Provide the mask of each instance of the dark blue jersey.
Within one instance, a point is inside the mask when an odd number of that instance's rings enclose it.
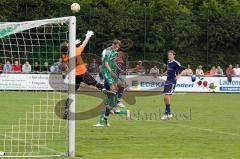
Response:
[[[181,65],[178,61],[174,60],[170,61],[170,59],[167,63],[167,82],[165,83],[176,84],[176,79],[175,79],[176,77],[183,69]]]

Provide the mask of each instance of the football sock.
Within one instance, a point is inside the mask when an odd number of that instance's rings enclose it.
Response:
[[[115,110],[114,113],[117,114],[127,114],[127,110],[125,109],[118,109],[120,110]]]
[[[124,91],[124,87],[119,87],[117,92],[117,96],[120,100],[122,98]]]
[[[95,83],[97,84],[95,86],[100,90],[102,90],[104,88],[103,84],[99,83]]]
[[[171,114],[170,108],[170,104],[166,104],[165,114]]]
[[[109,116],[111,112],[110,113],[111,110],[110,109],[106,107],[105,115],[104,119],[107,118],[109,117],[107,116]]]
[[[102,124],[103,124],[104,116],[105,116],[105,112],[103,110],[100,115],[100,118],[99,123]]]

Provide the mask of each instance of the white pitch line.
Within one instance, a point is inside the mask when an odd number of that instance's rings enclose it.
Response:
[[[227,135],[240,137],[240,134],[236,133],[232,133],[220,131],[214,129],[202,128],[198,127],[194,127],[187,125],[180,124],[170,123],[166,121],[161,121],[165,123],[164,124],[177,126],[179,127],[183,127],[187,128],[200,130],[203,131],[211,132],[217,134],[215,133],[220,134],[222,134]],[[160,121],[146,121],[149,122],[159,122],[160,124]]]
[[[188,128],[192,129],[196,129],[201,131],[205,131],[214,133],[227,135],[240,137],[240,134],[237,133],[233,133],[225,132],[213,129],[203,128],[197,127],[193,127],[188,125],[184,125],[174,124],[176,126]],[[173,125],[169,123],[168,123],[168,125]]]
[[[43,149],[56,153],[61,154],[61,155],[65,153],[61,152],[60,152],[54,149],[50,148],[46,146],[47,147],[40,147]],[[0,136],[6,137],[5,136],[14,140],[18,140],[19,139],[6,135],[0,134]],[[35,145],[29,142],[24,141],[24,142],[21,143],[32,145]]]

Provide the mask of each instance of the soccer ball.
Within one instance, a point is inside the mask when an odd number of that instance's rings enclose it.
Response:
[[[77,3],[73,3],[71,6],[71,11],[74,13],[76,13],[80,11],[80,5]]]

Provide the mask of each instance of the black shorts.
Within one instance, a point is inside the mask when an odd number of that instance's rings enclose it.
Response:
[[[164,89],[163,93],[166,94],[170,95],[173,94],[173,93],[175,89],[176,84],[166,84],[164,85]]]
[[[81,82],[82,82],[88,85],[96,86],[97,82],[94,77],[87,72],[85,74],[79,75],[76,76],[76,82],[75,89],[78,90],[80,86]]]

